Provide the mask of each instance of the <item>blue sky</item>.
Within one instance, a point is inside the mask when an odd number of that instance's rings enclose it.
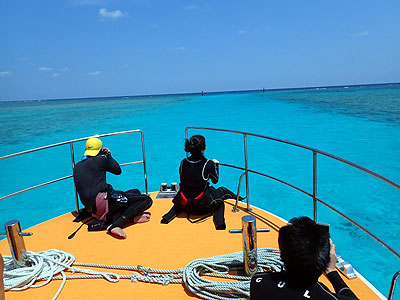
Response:
[[[137,0],[73,0],[41,1],[1,0],[0,5],[0,100],[18,100],[92,97],[209,91],[236,90],[393,82],[400,82],[400,0],[295,1],[282,0],[278,1],[259,0],[249,1],[222,0],[206,1],[169,0],[165,1]]]

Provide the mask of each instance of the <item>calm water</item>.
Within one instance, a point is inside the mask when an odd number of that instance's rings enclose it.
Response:
[[[0,156],[71,139],[105,133],[139,128],[144,131],[145,137],[149,190],[157,190],[161,182],[178,181],[178,164],[183,155],[184,130],[186,126],[216,127],[257,133],[289,140],[334,154],[373,170],[399,183],[400,175],[400,84],[386,85],[257,92],[198,95],[185,95],[21,102],[0,102]],[[318,196],[355,220],[400,252],[400,208],[398,204],[400,191],[354,169],[328,158],[318,157]],[[339,254],[348,260],[386,296],[391,278],[400,267],[400,261],[383,247],[323,207],[319,207],[318,221],[331,223],[331,232]],[[248,137],[249,168],[280,178],[312,193],[312,153],[274,142]],[[1,223],[17,218],[25,228],[74,209],[75,205],[72,179],[0,201]],[[58,150],[47,150],[40,154],[34,153],[22,158],[0,161],[2,172],[0,180],[1,196],[32,185],[71,174],[69,146]],[[277,182],[254,175],[250,177],[250,202],[288,219],[300,215],[312,215],[310,198]],[[243,138],[239,135],[202,131],[207,140],[207,156],[228,164],[243,165]],[[111,148],[114,156],[120,163],[140,159],[138,136],[132,135],[124,138],[104,138],[104,145]],[[113,176],[108,179],[114,186],[123,189],[134,187],[144,188],[141,166],[131,166],[124,169],[123,176]],[[240,172],[227,168],[221,168],[221,184],[236,190]],[[75,145],[75,157],[78,161],[84,150],[84,143]]]

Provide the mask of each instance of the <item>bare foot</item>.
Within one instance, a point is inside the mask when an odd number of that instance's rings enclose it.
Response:
[[[121,238],[126,239],[127,237],[127,236],[123,230],[119,227],[115,227],[108,231],[111,233]]]
[[[149,221],[150,219],[151,214],[148,212],[144,212],[146,213],[142,213],[134,217],[134,223],[144,223]]]

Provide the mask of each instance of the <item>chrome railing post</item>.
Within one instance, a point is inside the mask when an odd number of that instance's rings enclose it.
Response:
[[[146,194],[149,194],[148,190],[147,175],[146,164],[145,153],[144,136],[143,132],[141,130],[139,131],[141,134],[142,149],[143,161],[144,172],[145,186]]]
[[[241,174],[241,175],[239,179],[238,188],[236,200],[234,208],[233,207],[232,212],[239,212],[238,205],[239,198],[241,185],[241,181],[243,177],[246,173],[245,173]]]
[[[314,150],[313,152],[313,220],[316,221],[317,219],[317,154]]]
[[[247,206],[246,211],[251,211],[251,209],[249,205],[249,186],[248,169],[248,164],[247,147],[247,134],[243,134],[244,140],[244,146],[245,164],[246,184],[246,194]]]
[[[400,270],[397,272],[396,272],[392,279],[389,292],[388,296],[388,300],[392,300],[393,299],[394,293],[396,282],[400,275]]]
[[[185,144],[187,139],[188,141],[188,128],[186,128],[185,131]],[[186,156],[187,158],[189,155],[187,151]]]
[[[71,162],[72,160],[72,171],[73,171],[75,166],[74,151],[73,146],[73,142],[70,142]],[[74,182],[74,189],[76,204],[76,212],[79,213],[79,202],[77,190]]]

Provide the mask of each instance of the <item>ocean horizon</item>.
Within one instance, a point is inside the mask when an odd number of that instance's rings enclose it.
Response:
[[[307,90],[314,89],[348,88],[349,87],[375,87],[383,86],[400,85],[400,82],[385,82],[381,83],[353,84],[313,86],[297,87],[268,88],[255,89],[233,90],[211,91],[190,92],[180,93],[169,93],[151,94],[129,95],[103,96],[79,97],[56,98],[36,99],[20,99],[0,100],[0,102],[10,102],[8,101],[17,102],[44,101],[53,101],[76,100],[105,99],[115,99],[127,97],[131,98],[152,97],[178,96],[182,96],[209,95],[228,94],[226,93],[235,94],[239,93],[262,92],[285,91]]]

